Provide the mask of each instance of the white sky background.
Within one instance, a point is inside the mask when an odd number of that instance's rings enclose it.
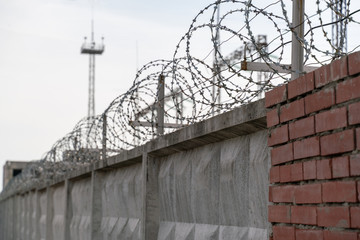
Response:
[[[80,55],[80,49],[84,36],[90,36],[91,0],[0,0],[0,149],[0,177],[2,182],[2,167],[6,160],[36,160],[41,158],[44,153],[50,149],[53,143],[71,130],[79,120],[87,115],[88,89],[88,55]],[[96,88],[95,97],[97,114],[101,113],[115,97],[129,89],[135,77],[136,69],[136,42],[138,42],[139,56],[139,67],[152,60],[161,59],[171,59],[176,45],[189,26],[194,16],[205,6],[212,2],[208,0],[195,1],[189,0],[118,1],[114,0],[97,0],[95,4],[95,39],[100,43],[101,35],[105,37],[105,53],[96,57]]]
[[[84,36],[90,37],[91,4],[92,0],[0,0],[0,166],[0,178],[2,182],[2,167],[6,160],[38,160],[47,152],[56,141],[72,130],[76,123],[87,114],[88,92],[88,55],[80,55],[80,49]],[[150,1],[140,0],[127,1],[119,0],[95,0],[95,34],[96,42],[100,42],[101,37],[105,36],[105,53],[96,57],[95,103],[97,114],[101,114],[114,98],[128,90],[134,80],[136,72],[136,41],[139,49],[138,67],[156,59],[172,59],[176,45],[189,28],[192,20],[198,12],[213,1],[209,0],[154,0]],[[270,35],[274,29],[272,24],[261,21],[256,35],[263,32]],[[194,43],[194,51],[202,48],[201,41]],[[356,9],[360,7],[360,3],[352,1]],[[291,0],[286,2],[291,6]],[[236,49],[231,46],[227,49]],[[349,45],[353,45],[349,39]]]

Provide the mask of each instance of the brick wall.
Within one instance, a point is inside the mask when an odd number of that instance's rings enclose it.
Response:
[[[268,207],[268,219],[272,224],[271,240],[360,240],[360,51],[320,68],[297,79],[266,93],[265,102],[267,109],[267,123],[269,130],[268,145],[272,147],[271,152],[272,165],[270,175],[269,199],[271,203]]]

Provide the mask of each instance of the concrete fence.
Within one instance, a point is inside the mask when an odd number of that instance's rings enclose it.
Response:
[[[266,93],[265,100],[261,100],[161,137],[142,146],[97,163],[64,176],[45,186],[35,186],[2,198],[0,202],[0,239],[45,239],[49,240],[68,239],[173,239],[200,240],[205,239],[226,240],[230,239],[253,240],[360,240],[360,52],[350,55]]]
[[[270,154],[267,144],[267,136],[264,101],[262,100],[159,138],[141,147],[128,151],[65,176],[46,186],[34,186],[30,189],[25,189],[1,201],[0,233],[1,239],[44,239],[49,240],[72,239],[157,239],[161,240],[170,239],[268,239],[268,230],[270,226],[267,220],[268,190],[268,174],[270,167]]]

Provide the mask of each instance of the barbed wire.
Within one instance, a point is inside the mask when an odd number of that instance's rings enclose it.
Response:
[[[142,67],[137,73],[130,89],[113,100],[103,113],[93,118],[85,118],[78,122],[72,131],[57,141],[40,161],[29,163],[20,176],[12,179],[3,192],[8,193],[29,186],[37,182],[48,182],[58,176],[95,162],[100,161],[126,150],[142,145],[158,136],[172,132],[178,129],[228,111],[259,98],[262,93],[290,80],[290,74],[297,70],[288,68],[290,58],[292,35],[300,43],[304,51],[304,65],[314,65],[319,67],[356,50],[360,45],[353,45],[351,51],[344,52],[346,41],[338,41],[338,46],[329,38],[330,27],[341,22],[344,27],[342,35],[355,34],[359,29],[359,21],[354,18],[359,16],[360,9],[351,9],[350,0],[346,1],[346,11],[341,12],[335,5],[336,1],[318,0],[314,3],[308,2],[312,6],[306,9],[303,23],[305,31],[304,37],[300,37],[295,30],[298,26],[293,26],[288,15],[291,7],[282,0],[277,0],[264,6],[262,1],[250,0],[246,1],[228,0],[219,0],[203,8],[192,21],[187,31],[175,47],[173,59],[152,61]],[[261,62],[269,68],[269,72],[265,74],[253,71],[242,70],[241,62]],[[331,13],[338,16],[336,22],[331,19]],[[259,36],[265,36],[266,42],[259,42]],[[163,91],[162,98],[159,91]]]

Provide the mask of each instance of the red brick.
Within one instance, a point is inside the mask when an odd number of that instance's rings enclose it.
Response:
[[[355,202],[357,201],[356,186],[356,182],[354,181],[347,181],[342,182],[336,181],[338,182],[330,182],[322,183],[322,198],[323,202]]]
[[[270,170],[270,183],[275,183],[280,182],[280,175],[279,166],[273,166],[275,167],[271,167]]]
[[[349,207],[336,206],[334,207],[319,207],[317,208],[318,226],[326,227],[330,227],[349,228],[350,226],[350,220]]]
[[[291,161],[293,160],[293,144],[291,143],[278,147],[274,148],[271,151],[271,155],[272,165],[275,165]]]
[[[280,122],[284,122],[297,118],[304,116],[305,112],[304,111],[304,99],[300,99],[300,100],[295,101],[281,107],[280,110]]]
[[[310,72],[294,80],[289,82],[288,87],[288,98],[290,99],[305,93],[312,91],[314,88],[314,72]]]
[[[316,166],[316,161],[306,161],[308,162],[303,162],[303,168],[304,180],[307,180],[316,179],[316,171],[317,173]]]
[[[321,230],[314,230],[300,229],[296,229],[296,240],[323,240],[323,231]]]
[[[272,198],[273,194],[272,194],[274,186],[269,186],[268,196],[269,202],[273,202],[273,196]]]
[[[295,229],[294,227],[286,226],[273,226],[273,236],[274,240],[295,240]]]
[[[282,85],[282,86],[277,87],[270,91],[265,93],[265,107],[270,107],[276,104],[283,102],[287,100],[287,92],[286,85]]]
[[[278,144],[287,142],[289,141],[288,130],[288,125],[283,125],[283,126],[276,128],[272,130],[268,139],[268,146],[273,146]]]
[[[350,158],[350,175],[353,176],[359,176],[360,174],[360,154],[356,154],[358,155],[352,155]]]
[[[315,203],[321,203],[322,201],[322,195],[321,184],[309,184],[307,185],[301,185],[296,187],[294,195],[295,202],[298,204]]]
[[[324,136],[320,138],[321,154],[323,156],[340,153],[346,152],[354,150],[355,146],[354,141],[354,132],[351,128],[350,130],[346,130],[341,132],[325,136]]]
[[[308,136],[315,134],[315,125],[314,116],[312,116],[307,118],[299,120],[289,124],[289,131],[290,139],[293,139],[301,137]]]
[[[360,52],[355,52],[355,53],[348,55],[348,63],[349,75],[353,75],[359,73],[360,71]]]
[[[290,223],[290,206],[278,205],[271,205],[269,206],[268,207],[268,221],[271,222],[277,222],[286,223]]]
[[[348,61],[347,57],[343,57],[341,58],[336,60],[331,63],[331,81],[336,81],[344,78],[348,76]]]
[[[330,67],[331,69],[330,65],[325,65],[319,68],[314,71],[315,85],[316,88],[320,87],[324,85],[325,85],[330,82],[330,78],[331,72]]]
[[[299,141],[294,142],[294,159],[298,159],[316,156],[318,156],[320,155],[320,151],[319,138],[317,135],[316,137],[314,137],[306,139]]]
[[[282,203],[280,202],[287,203],[292,203],[294,199],[295,186],[291,185],[287,185],[289,186],[276,186],[272,187],[272,198],[273,202],[278,203]]]
[[[332,177],[335,178],[347,177],[350,175],[349,170],[349,157],[347,156],[342,156],[344,157],[340,157],[334,158],[332,160]]]
[[[355,103],[350,105],[349,106],[348,120],[350,125],[356,124],[360,123],[360,102]]]
[[[335,103],[335,92],[333,88],[327,88],[311,95],[305,97],[305,108],[306,114],[307,114],[324,109],[333,106]]]
[[[316,132],[322,132],[339,128],[346,127],[347,125],[347,112],[346,107],[342,107],[342,108],[335,109],[317,114],[315,117]]]
[[[360,149],[360,128],[357,128],[356,131],[356,149]]]
[[[280,123],[278,109],[273,109],[267,112],[267,127],[269,128],[276,125]]]
[[[315,70],[315,84],[317,88],[325,85],[333,81],[336,81],[343,78],[347,77],[348,75],[347,59],[348,58],[344,57],[335,61],[334,61],[330,64],[320,68],[320,69]]]
[[[341,103],[352,99],[359,98],[360,98],[360,90],[359,92],[360,86],[360,77],[355,77],[357,78],[350,79],[345,81],[338,84],[336,90],[336,101],[337,103]]]
[[[320,160],[316,161],[316,171],[317,179],[330,179],[332,178],[331,161],[330,159],[326,159],[324,160]]]
[[[351,228],[360,228],[360,207],[350,207],[351,223]]]
[[[324,230],[324,240],[357,240],[357,233],[355,232],[336,231],[330,231],[326,230],[325,232]]]
[[[360,201],[360,181],[358,181],[357,184],[357,193],[358,197],[357,195],[358,198],[359,203]]]
[[[308,206],[292,206],[291,209],[291,223],[298,224],[316,225],[317,223],[317,218],[316,207]]]
[[[303,179],[303,168],[302,163],[297,163],[290,165],[291,167],[291,180],[292,182],[297,181],[302,181]]]
[[[280,182],[282,183],[287,182],[291,182],[291,165],[283,165],[285,166],[280,166]]]

